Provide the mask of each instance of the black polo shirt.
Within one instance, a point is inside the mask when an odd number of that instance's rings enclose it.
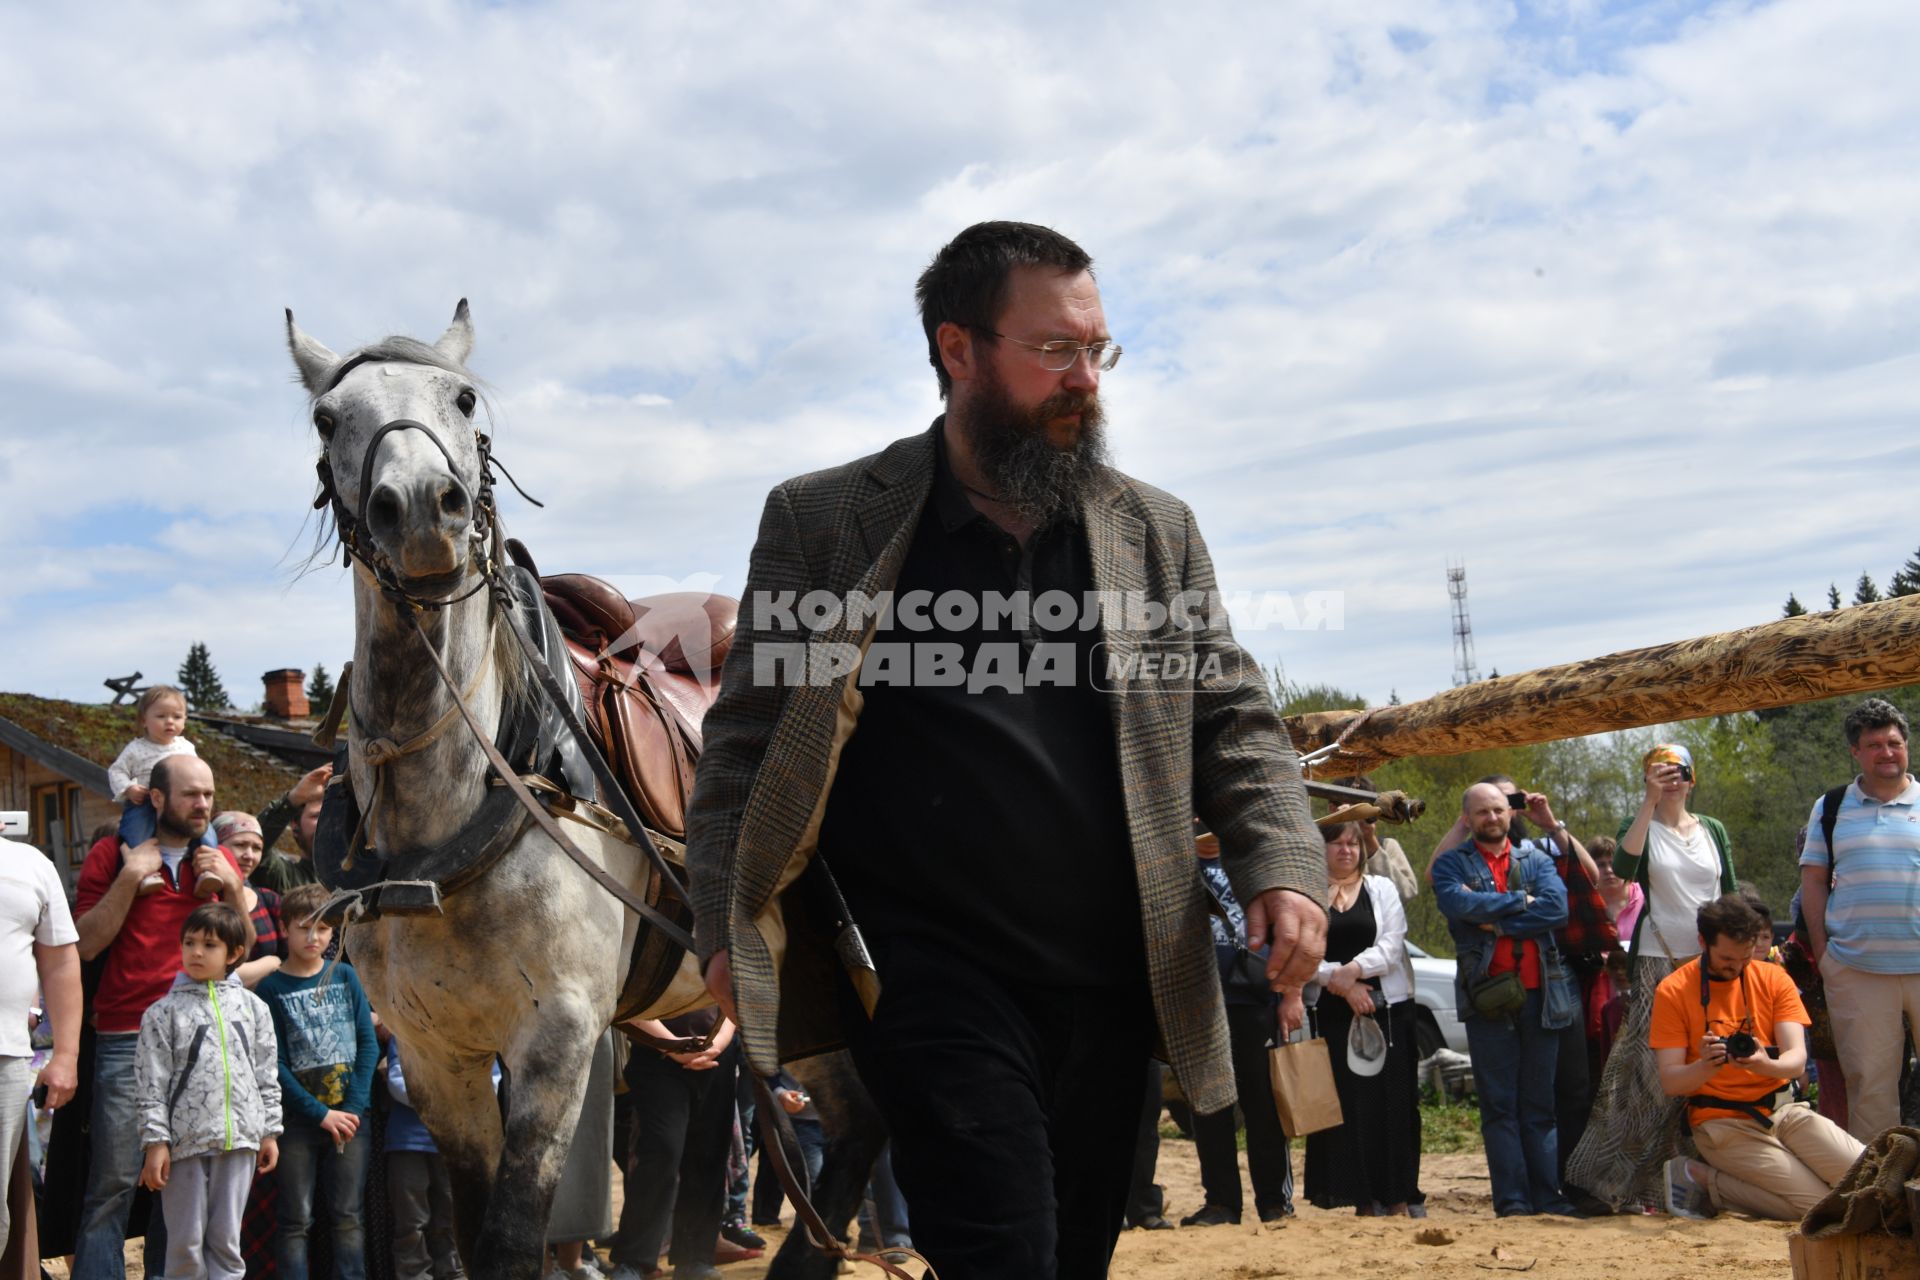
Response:
[[[938,422],[934,484],[894,590],[894,611],[880,620],[859,676],[865,705],[840,761],[824,817],[819,844],[864,935],[883,961],[888,937],[904,934],[949,947],[987,968],[1027,984],[1074,987],[1139,984],[1145,976],[1141,915],[1118,767],[1110,697],[1089,681],[1090,657],[1102,631],[1079,626],[1093,582],[1086,534],[1076,514],[1057,519],[1031,536],[1026,547],[974,508],[948,468]],[[1063,592],[1075,607],[1071,627],[1060,612],[1028,607],[1024,621],[998,601],[1039,602],[1047,592]]]

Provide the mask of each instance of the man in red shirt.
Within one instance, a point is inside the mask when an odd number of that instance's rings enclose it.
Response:
[[[1559,1183],[1555,1109],[1555,1070],[1559,1032],[1578,1019],[1578,994],[1554,936],[1567,923],[1567,889],[1550,858],[1528,844],[1514,845],[1509,834],[1511,812],[1504,788],[1483,782],[1468,789],[1462,800],[1463,821],[1472,838],[1440,854],[1431,873],[1437,903],[1456,947],[1456,1005],[1468,1035],[1483,1137],[1496,1211],[1501,1216],[1576,1213]]]
[[[1754,944],[1765,932],[1765,921],[1738,895],[1726,895],[1699,908],[1696,919],[1703,953],[1661,981],[1655,993],[1649,1043],[1654,1051],[1664,1092],[1686,1099],[1693,1138],[1705,1165],[1676,1156],[1667,1166],[1668,1210],[1678,1216],[1707,1217],[1720,1207],[1781,1221],[1797,1221],[1853,1166],[1863,1143],[1801,1102],[1778,1106],[1780,1091],[1806,1068],[1804,1030],[1809,1019],[1791,978],[1778,964],[1752,963]]]
[[[197,757],[178,754],[155,764],[148,797],[156,812],[156,837],[124,852],[115,835],[102,839],[90,849],[78,882],[75,910],[80,958],[88,962],[105,953],[105,967],[93,998],[90,1019],[96,1033],[90,1131],[90,1167],[73,1268],[73,1280],[124,1280],[123,1245],[129,1209],[142,1164],[134,1080],[135,1050],[142,1015],[168,990],[181,965],[180,933],[187,916],[201,903],[194,886],[203,873],[219,877],[218,899],[242,903],[240,870],[228,850],[198,844],[213,814],[214,780],[209,766]],[[149,1232],[148,1269],[154,1273],[164,1252],[156,1212]],[[158,872],[158,882],[142,886]]]

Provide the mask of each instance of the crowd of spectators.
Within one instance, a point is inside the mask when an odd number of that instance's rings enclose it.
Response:
[[[1405,902],[1431,891],[1456,945],[1456,1008],[1465,1025],[1496,1214],[1586,1215],[1618,1211],[1799,1217],[1901,1113],[1900,1081],[1920,1014],[1920,786],[1907,771],[1907,722],[1889,703],[1869,698],[1846,721],[1857,777],[1816,801],[1799,844],[1803,886],[1777,939],[1766,903],[1739,887],[1724,826],[1690,810],[1694,763],[1684,747],[1662,744],[1644,759],[1642,803],[1613,837],[1576,840],[1545,795],[1493,776],[1468,788],[1423,877],[1371,820],[1324,822],[1330,925],[1325,959],[1309,983],[1272,992],[1209,833],[1199,833],[1197,871],[1209,894],[1240,1105],[1192,1119],[1205,1196],[1184,1227],[1239,1223],[1246,1211],[1236,1146],[1243,1125],[1254,1214],[1271,1222],[1296,1213],[1294,1166],[1266,1075],[1267,1048],[1293,1034],[1326,1038],[1345,1123],[1306,1138],[1303,1197],[1318,1208],[1422,1216],[1418,1053]],[[26,1099],[28,1005],[39,995],[47,1108],[85,1095],[88,1169],[71,1266],[75,1280],[119,1280],[127,1235],[144,1230],[148,1255],[212,1274],[451,1280],[461,1275],[447,1173],[407,1096],[402,1048],[382,1027],[316,911],[326,897],[306,857],[329,770],[316,770],[261,815],[216,811],[213,773],[176,734],[138,782],[153,834],[130,846],[122,828],[103,832],[85,859],[71,912],[47,861],[19,844],[0,849],[0,1174],[33,1112]],[[715,1009],[644,1029],[663,1039],[712,1035],[706,1050],[664,1054],[603,1040],[550,1229],[551,1266],[574,1280],[705,1277],[766,1247],[755,1227],[780,1221],[781,1195],[765,1167],[749,1175],[757,1126],[732,1026]],[[213,1147],[159,1097],[192,1098],[197,1059],[179,1049],[211,1017],[270,1063],[240,1146]],[[1152,1180],[1162,1073],[1150,1069],[1130,1227],[1170,1228]],[[883,1160],[862,1219],[874,1250],[910,1248],[907,1210]],[[815,1175],[828,1138],[805,1090],[786,1075],[770,1082]],[[81,961],[99,968],[86,998],[88,1079],[78,1081]],[[166,1211],[134,1219],[140,1186],[159,1191]],[[609,1182],[618,1168],[624,1196],[616,1225]],[[289,828],[300,854],[271,851]]]

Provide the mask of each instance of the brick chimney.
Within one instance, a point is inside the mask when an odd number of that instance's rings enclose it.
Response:
[[[265,673],[263,677],[265,687],[264,714],[269,717],[282,720],[303,719],[310,715],[311,709],[304,690],[305,674],[301,669],[281,669]]]

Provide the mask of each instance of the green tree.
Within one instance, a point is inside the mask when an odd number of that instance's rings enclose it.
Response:
[[[1327,684],[1305,684],[1296,682],[1287,677],[1281,664],[1276,663],[1267,674],[1271,692],[1280,715],[1291,716],[1313,712],[1367,708],[1366,700],[1359,695]]]
[[[1856,605],[1865,604],[1876,602],[1883,598],[1879,590],[1864,569],[1857,582],[1852,603]]]
[[[1799,602],[1796,595],[1790,592],[1783,610],[1783,617],[1793,617],[1805,615],[1807,611],[1803,605]]]
[[[1828,595],[1828,611],[1836,610],[1842,607],[1842,600],[1836,584],[1830,583]]]
[[[177,680],[192,709],[200,711],[211,711],[229,708],[232,704],[211,662],[209,651],[204,642],[194,642],[178,671]]]
[[[1916,552],[1892,577],[1888,591],[1889,597],[1898,597],[1920,593],[1920,550]]]
[[[323,664],[317,664],[310,675],[306,688],[306,695],[314,715],[323,715],[334,696],[334,682]]]

